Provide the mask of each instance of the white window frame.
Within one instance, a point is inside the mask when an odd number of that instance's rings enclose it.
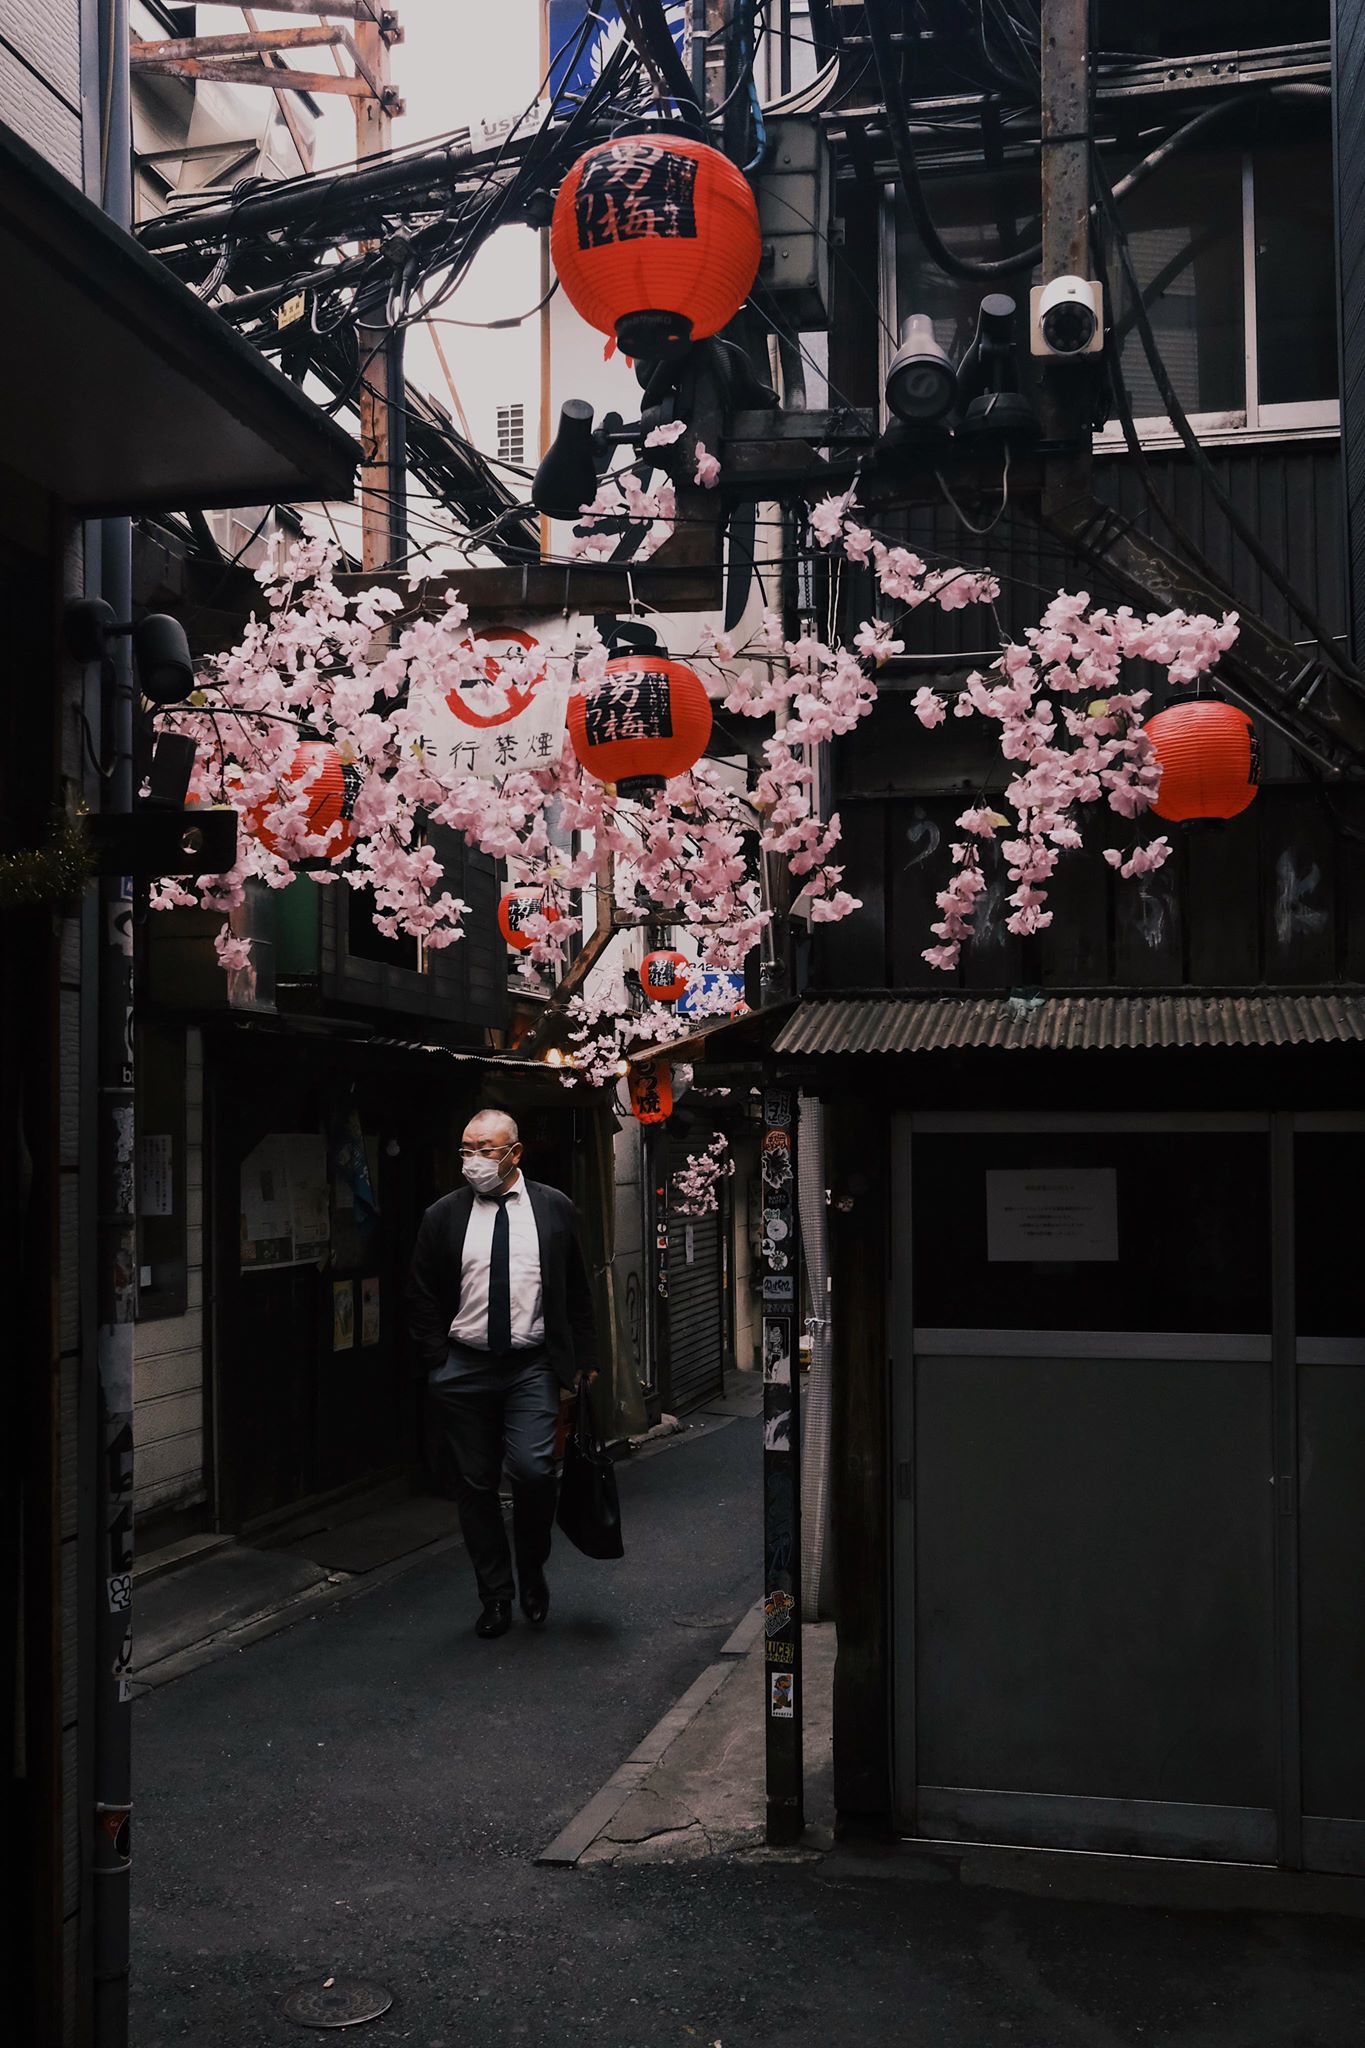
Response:
[[[1340,431],[1339,399],[1263,405],[1259,400],[1254,151],[1241,153],[1241,206],[1243,274],[1243,337],[1246,397],[1245,408],[1225,412],[1189,414],[1189,420],[1201,443],[1269,441],[1273,440],[1335,437]],[[1178,448],[1183,445],[1168,416],[1163,414],[1134,419],[1137,435],[1144,449]],[[1122,452],[1125,445],[1122,426],[1112,421],[1094,437],[1095,453]]]

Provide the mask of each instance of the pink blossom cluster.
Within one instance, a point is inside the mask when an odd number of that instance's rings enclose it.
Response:
[[[729,1156],[729,1142],[725,1134],[718,1134],[702,1152],[689,1154],[683,1166],[674,1173],[672,1180],[673,1209],[684,1216],[701,1217],[718,1209],[720,1183],[735,1173],[735,1162]]]

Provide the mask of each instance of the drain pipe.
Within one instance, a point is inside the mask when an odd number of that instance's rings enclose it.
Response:
[[[93,2038],[97,2048],[126,2048],[128,2033],[131,1777],[131,1583],[133,1552],[133,1353],[136,1275],[133,989],[133,885],[130,877],[108,876],[100,880],[97,1061],[98,1175],[96,1385],[92,1407],[97,1415],[94,1584],[87,1593],[95,1598],[93,1697],[93,1797],[90,1811],[94,1982]],[[101,203],[118,227],[130,228],[133,211],[128,0],[100,0],[99,33]],[[101,749],[105,767],[103,813],[130,814],[133,807],[133,678],[130,640],[119,635],[100,669]],[[100,591],[121,621],[132,615],[131,522],[125,518],[101,522]]]

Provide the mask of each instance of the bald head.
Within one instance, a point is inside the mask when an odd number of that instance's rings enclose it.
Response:
[[[489,1109],[476,1114],[464,1128],[460,1148],[465,1178],[481,1193],[504,1193],[515,1182],[520,1166],[522,1151],[516,1121],[504,1111]],[[496,1172],[496,1182],[491,1177],[490,1169]]]

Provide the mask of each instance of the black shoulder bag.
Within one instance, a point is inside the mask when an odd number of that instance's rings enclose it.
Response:
[[[600,1436],[593,1414],[586,1378],[580,1375],[575,1401],[575,1420],[565,1447],[557,1513],[558,1527],[583,1554],[598,1559],[621,1558],[624,1554],[615,1466]]]

